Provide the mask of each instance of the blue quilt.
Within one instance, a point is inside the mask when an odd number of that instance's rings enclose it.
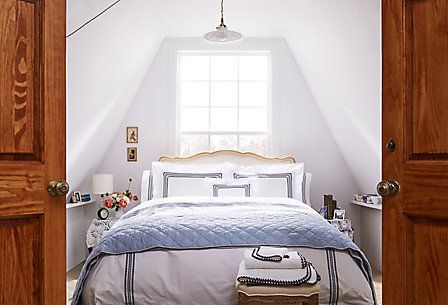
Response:
[[[214,197],[192,198],[183,198],[178,197],[152,200],[144,203],[125,214],[112,228],[88,257],[81,273],[73,296],[72,305],[81,305],[80,295],[89,273],[98,261],[105,255],[116,255],[146,251],[158,248],[173,250],[188,249],[199,249],[229,247],[272,246],[305,247],[324,249],[334,249],[347,251],[358,265],[369,282],[372,290],[372,294],[376,304],[370,266],[364,255],[356,245],[346,236],[331,225],[310,207],[298,201],[291,199],[269,198],[218,198]]]

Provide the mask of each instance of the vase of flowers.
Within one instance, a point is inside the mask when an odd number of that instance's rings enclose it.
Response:
[[[130,192],[130,186],[132,182],[132,178],[129,178],[129,182],[128,187],[125,191],[121,192],[116,192],[109,194],[105,195],[109,197],[104,200],[104,207],[115,210],[115,216],[118,220],[123,214],[123,209],[127,207],[131,201],[135,201],[138,200],[138,197]]]

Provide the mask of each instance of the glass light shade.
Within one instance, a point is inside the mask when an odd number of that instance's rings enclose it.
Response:
[[[227,29],[227,27],[222,25],[217,27],[215,31],[210,32],[204,35],[204,39],[211,42],[218,43],[225,43],[241,41],[243,37],[244,36],[240,33]]]
[[[97,174],[92,176],[92,193],[95,194],[101,194],[112,193],[113,191],[113,175],[111,174]]]

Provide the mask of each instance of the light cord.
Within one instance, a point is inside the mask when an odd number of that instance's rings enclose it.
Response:
[[[69,34],[65,37],[68,38],[79,31],[87,25],[106,12],[120,2],[122,0],[116,0],[115,2],[110,5],[102,11],[89,20],[83,24],[78,28]]]
[[[225,27],[226,27],[224,23],[224,6],[223,4],[224,0],[221,0],[221,22],[220,26]]]

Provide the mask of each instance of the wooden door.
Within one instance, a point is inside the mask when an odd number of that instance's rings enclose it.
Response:
[[[448,0],[383,0],[383,7],[383,180],[397,180],[402,188],[396,196],[384,199],[383,210],[383,300],[385,305],[441,305],[448,304]],[[385,147],[392,138],[396,143],[396,150],[392,152]]]
[[[60,305],[65,303],[65,197],[50,197],[46,189],[48,182],[65,178],[65,0],[0,0],[0,185],[0,304],[11,305],[28,305],[33,304]]]

